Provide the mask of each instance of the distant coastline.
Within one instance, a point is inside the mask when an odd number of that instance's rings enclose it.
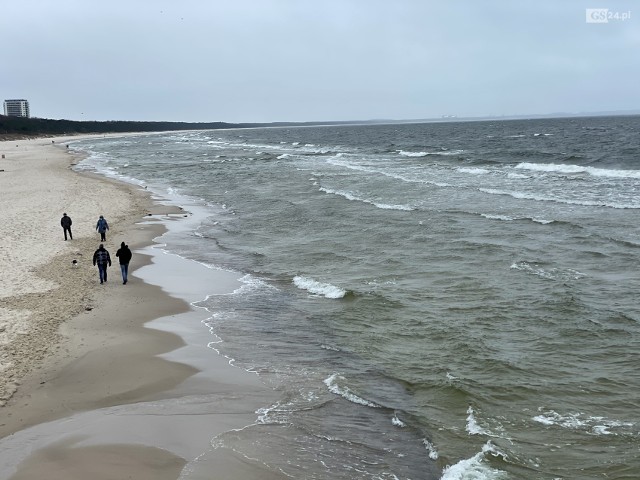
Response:
[[[0,140],[9,140],[48,136],[86,134],[172,131],[183,130],[205,130],[247,128],[353,125],[425,123],[489,121],[527,120],[553,118],[569,118],[607,116],[631,116],[640,115],[640,110],[625,110],[623,111],[612,111],[569,113],[561,112],[545,114],[490,116],[465,116],[445,115],[438,117],[415,119],[381,119],[342,121],[277,122],[263,123],[193,122],[153,121],[79,121],[60,119],[55,119],[12,117],[0,115]]]
[[[198,130],[211,130],[245,128],[288,127],[345,125],[397,123],[393,120],[337,121],[283,122],[259,123],[197,122],[141,121],[80,121],[37,118],[11,117],[0,115],[0,140],[23,139],[46,136],[127,133]],[[404,123],[413,121],[402,121]]]

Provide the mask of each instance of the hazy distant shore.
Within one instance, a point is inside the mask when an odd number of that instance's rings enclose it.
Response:
[[[84,135],[163,132],[170,131],[201,130],[221,130],[239,128],[295,127],[380,124],[433,123],[522,120],[532,119],[597,117],[620,116],[633,116],[640,115],[640,110],[618,110],[616,111],[586,112],[559,112],[544,114],[501,115],[483,115],[469,116],[452,114],[433,117],[406,119],[392,119],[338,120],[291,122],[243,122],[239,123],[221,122],[184,122],[162,121],[81,121],[58,119],[11,117],[0,115],[0,142],[21,139],[30,139],[63,135]]]

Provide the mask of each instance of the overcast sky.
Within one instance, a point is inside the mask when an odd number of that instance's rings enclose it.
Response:
[[[583,112],[640,109],[640,2],[599,0],[503,0],[207,0],[0,0],[0,98],[27,98],[33,117],[82,120],[142,120],[255,122],[430,118],[445,115],[470,116]],[[586,8],[609,8],[610,23],[586,23]],[[612,18],[630,12],[632,18],[624,20]]]

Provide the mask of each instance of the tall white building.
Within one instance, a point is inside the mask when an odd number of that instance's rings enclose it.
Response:
[[[7,100],[4,100],[4,115],[7,116],[30,117],[29,104],[27,100],[23,99],[11,99]]]

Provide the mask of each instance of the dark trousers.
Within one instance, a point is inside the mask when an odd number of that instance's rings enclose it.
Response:
[[[98,263],[98,267],[100,279],[100,283],[106,282],[107,280],[107,263]]]
[[[120,264],[121,271],[123,280],[123,283],[126,284],[128,280],[127,281],[128,273],[128,264]]]
[[[63,227],[64,233],[64,237],[66,241],[67,239],[67,232],[71,240],[72,238],[71,228],[69,227],[67,228]]]
[[[106,231],[100,231],[101,241],[106,241]]]

